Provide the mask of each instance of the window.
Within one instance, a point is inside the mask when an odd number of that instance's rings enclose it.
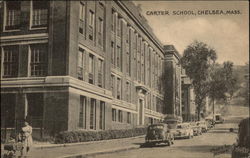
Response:
[[[119,17],[118,17],[117,31],[117,35],[120,37],[121,37],[121,33],[122,29],[121,31],[122,23],[121,19],[123,18]]]
[[[103,73],[104,75],[103,61],[100,59],[98,59],[98,85],[99,87],[103,87]]]
[[[138,37],[136,33],[134,37],[134,42],[132,42],[133,46],[133,55],[134,61],[132,61],[136,64],[134,64],[135,68],[134,66],[134,72],[133,70],[135,79],[137,79],[137,39]]]
[[[20,21],[21,7],[21,2],[19,1],[6,1],[6,15],[5,17],[6,21],[5,26],[5,30],[12,30],[19,29],[20,25]]]
[[[137,45],[138,43],[137,48],[137,79],[140,83],[141,79],[141,41],[139,37],[137,39]]]
[[[5,46],[7,47],[3,47],[3,55],[1,54],[2,59],[3,57],[3,77],[17,77],[18,75],[18,70],[19,50],[18,51],[19,47],[17,46]]]
[[[103,19],[99,18],[97,19],[99,19],[98,22],[98,43],[101,47],[103,44]]]
[[[79,17],[79,32],[84,35],[85,35],[85,16],[86,8],[84,3],[82,2],[80,2]]]
[[[126,101],[130,102],[130,93],[131,95],[130,90],[130,83],[128,82],[126,82]]]
[[[111,84],[111,91],[114,98],[115,96],[115,88],[114,87],[115,83],[115,79],[114,75],[111,75],[111,81],[110,86]]]
[[[116,109],[112,108],[112,121],[116,121]]]
[[[113,41],[111,41],[111,62],[114,66],[115,64],[115,46]]]
[[[48,22],[47,23],[48,19],[48,1],[32,1],[32,13],[31,11],[32,17],[31,15],[32,21],[32,27],[46,27]]]
[[[90,129],[96,129],[96,122],[95,124],[96,120],[95,118],[96,116],[96,100],[95,99],[91,99],[90,103],[91,101],[90,110]]]
[[[117,46],[117,67],[120,71],[121,69],[121,61],[122,63],[121,58],[121,47],[119,46]]]
[[[94,37],[93,33],[94,35],[94,20],[95,22],[94,12],[91,10],[89,10],[89,39],[92,40],[93,40],[93,35]]]
[[[150,86],[151,79],[150,78],[150,64],[151,66],[150,57],[151,51],[152,50],[148,49],[147,54],[147,75],[148,73],[147,79],[148,83],[146,84]]]
[[[83,80],[84,78],[84,71],[85,61],[85,57],[84,50],[80,48],[79,47],[78,58],[78,70],[77,71],[78,79]]]
[[[94,12],[91,10],[89,10],[89,26],[93,28],[94,28]]]
[[[126,71],[129,76],[131,75],[131,67],[130,58],[130,54],[128,50],[126,53]]]
[[[79,117],[79,127],[82,128],[86,129],[86,97],[82,96],[80,96],[80,102]]]
[[[45,76],[47,73],[47,46],[44,44],[33,44],[35,45],[30,45],[31,54],[30,65],[30,75],[33,76]]]
[[[126,43],[129,43],[130,37],[130,32],[129,25],[127,25],[126,39]]]
[[[157,72],[158,64],[157,60],[157,56],[156,53],[154,59],[156,60],[154,61],[155,65],[155,72],[154,70],[155,73],[154,78],[155,76],[154,83],[154,88],[157,89],[157,78],[158,80],[157,75],[158,75]]]
[[[104,6],[105,1],[99,1],[99,5],[101,9],[105,9],[104,8],[105,4]]]
[[[121,85],[122,87],[121,83],[121,79],[119,78],[117,78],[117,99],[121,99]]]
[[[100,116],[99,121],[99,128],[103,130],[105,129],[105,102],[102,102],[101,100],[100,105],[100,113],[99,118]]]
[[[151,109],[151,97],[149,93],[147,96],[147,108],[150,109]]]
[[[141,79],[144,84],[145,82],[145,57],[146,45],[144,42],[141,54],[141,58],[142,58],[141,62],[142,66],[141,71],[141,77],[142,75]]]
[[[127,123],[130,124],[131,122],[131,113],[129,112],[127,112]]]
[[[118,110],[118,120],[119,122],[123,122],[123,114],[121,110]]]
[[[91,54],[89,54],[89,83],[94,84],[94,56]]]
[[[116,19],[115,10],[112,9],[112,17],[111,21],[112,20],[111,25],[111,29],[114,33],[115,29],[115,25]]]

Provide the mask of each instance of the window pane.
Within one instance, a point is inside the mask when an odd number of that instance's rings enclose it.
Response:
[[[48,2],[46,1],[32,1],[33,6],[32,15],[32,27],[42,27],[47,26],[48,12]]]
[[[100,105],[100,112],[99,125],[100,130],[101,129],[105,129],[105,102],[102,102],[101,100]]]
[[[84,76],[84,66],[85,58],[84,57],[85,53],[84,55],[84,50],[80,48],[79,47],[78,58],[78,71],[77,69],[78,73],[78,79],[79,79],[83,80]]]
[[[113,109],[112,107],[112,121],[116,121],[116,109]]]
[[[4,51],[3,55],[4,53],[3,59],[4,57],[3,61],[4,60],[3,64],[4,70],[3,77],[17,77],[18,73],[18,67],[19,53],[19,49],[18,51],[19,47],[17,46],[6,46],[8,47],[4,47]]]
[[[79,118],[79,127],[82,128],[86,128],[86,97],[81,96],[80,99],[80,103]]]
[[[20,26],[20,18],[21,10],[20,10],[21,8],[20,1],[10,1],[12,2],[8,1],[10,2],[6,2],[6,22],[5,29],[8,30],[18,29]]]
[[[30,67],[31,76],[45,76],[47,73],[47,45],[43,44],[33,44],[35,45],[30,45],[31,54]]]
[[[90,112],[90,129],[96,129],[95,122],[96,107],[96,100],[95,99],[91,99]]]

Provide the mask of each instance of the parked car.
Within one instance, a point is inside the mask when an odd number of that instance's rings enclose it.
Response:
[[[198,121],[196,122],[197,126],[201,127],[203,133],[207,132],[208,129],[206,121]]]
[[[224,121],[224,118],[220,115],[222,114],[215,114],[215,123],[217,124],[225,122]]]
[[[164,143],[170,146],[172,143],[173,145],[174,138],[173,133],[171,133],[170,129],[169,129],[167,124],[161,123],[157,123],[159,124],[153,124],[148,126],[147,131],[147,133],[145,139],[145,143],[148,144],[154,145],[162,143]]]
[[[202,135],[202,128],[195,123],[196,122],[191,122],[190,125],[193,130],[193,135],[195,136]]]
[[[214,122],[213,117],[208,117],[206,118],[205,119],[205,120],[207,124],[207,128],[210,129],[214,127],[215,123],[215,120]]]
[[[174,138],[189,138],[189,139],[193,137],[194,136],[193,131],[193,130],[188,123],[180,123],[182,124],[178,124],[176,127],[176,131],[174,133]]]

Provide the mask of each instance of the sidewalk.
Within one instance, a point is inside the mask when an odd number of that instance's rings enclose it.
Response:
[[[28,157],[35,158],[70,158],[81,157],[99,154],[116,152],[119,151],[134,149],[139,148],[141,143],[144,143],[144,136],[139,136],[139,137],[116,139],[100,141],[86,142],[81,143],[61,144],[35,144],[28,156]]]

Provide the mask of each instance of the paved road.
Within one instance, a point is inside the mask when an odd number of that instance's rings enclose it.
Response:
[[[145,158],[155,158],[153,157],[162,158],[214,158],[213,154],[210,150],[214,148],[217,148],[224,145],[231,145],[235,143],[237,134],[229,132],[229,128],[237,128],[237,124],[243,117],[229,117],[224,124],[219,124],[212,130],[200,136],[196,136],[192,139],[188,139],[176,140],[174,145],[170,147],[166,146],[153,147],[143,148],[127,151],[120,152],[111,154],[98,155],[94,156],[90,156],[87,158]],[[215,155],[216,158],[230,158],[230,154],[229,153],[225,154]]]

